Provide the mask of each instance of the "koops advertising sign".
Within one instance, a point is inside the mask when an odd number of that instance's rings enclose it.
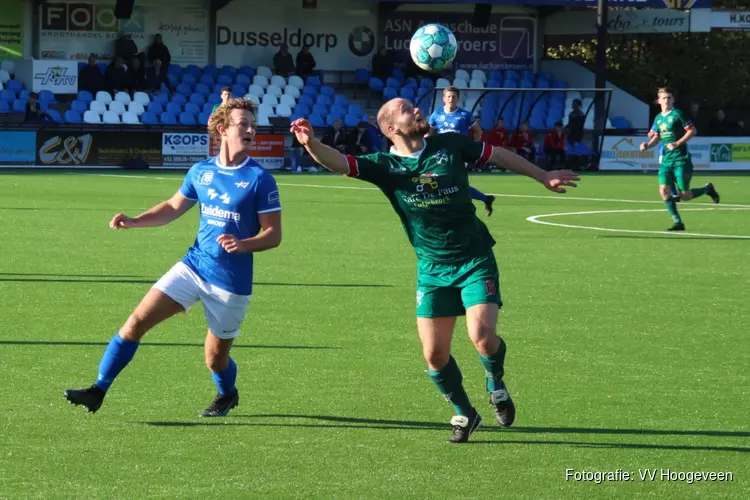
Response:
[[[305,9],[299,0],[254,0],[254,1],[233,1],[218,11],[216,31],[216,63],[222,65],[227,64],[237,66],[248,64],[255,67],[261,65],[272,67],[274,55],[278,52],[280,45],[286,44],[294,59],[303,46],[307,45],[316,61],[318,70],[353,70],[359,67],[368,66],[376,50],[376,35],[377,4],[351,0],[318,0],[316,9]]]
[[[209,155],[209,138],[208,134],[202,133],[162,133],[162,150],[163,164],[166,166],[186,166],[206,159]]]
[[[694,168],[698,170],[750,170],[750,138],[746,137],[741,138],[703,137],[698,136],[688,141],[688,148]],[[599,170],[657,170],[659,166],[659,146],[655,147],[646,151],[640,151],[640,143],[648,141],[645,136],[608,136],[604,138]]]

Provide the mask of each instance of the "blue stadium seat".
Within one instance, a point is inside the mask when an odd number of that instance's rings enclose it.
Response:
[[[330,109],[329,114],[337,115],[337,116],[341,118],[345,116],[347,114],[347,110],[343,107],[339,105],[333,105]]]
[[[220,94],[216,93],[212,93],[208,98],[208,103],[215,104],[217,104],[221,102],[221,98]]]
[[[225,75],[235,75],[237,72],[237,68],[231,65],[224,65],[218,70],[220,70],[220,74]]]
[[[561,80],[555,79],[551,81],[552,87],[553,88],[567,88],[567,83]]]
[[[177,124],[177,120],[174,114],[169,112],[165,112],[161,114],[159,118],[161,123],[167,125],[175,125]]]
[[[238,73],[235,78],[235,83],[242,86],[248,88],[251,83],[250,77],[244,74],[240,73]]]
[[[13,101],[12,108],[12,112],[15,113],[25,113],[25,109],[26,101],[20,100],[21,99],[17,99]]]
[[[245,86],[244,88],[242,85],[236,85],[236,84],[232,86],[232,91],[233,95],[237,97],[241,97],[245,95],[249,89]]]
[[[155,113],[150,111],[147,111],[140,115],[141,122],[142,124],[151,125],[155,125],[159,123],[159,121],[156,114]]]
[[[398,68],[394,68],[392,71],[391,77],[395,79],[401,84],[403,83],[405,79],[405,75],[403,71]]]
[[[632,128],[631,123],[625,118],[621,116],[616,116],[611,119],[612,126],[617,129],[628,129]]]
[[[290,117],[290,122],[292,122],[298,119],[302,118],[306,118],[306,115],[295,110]]]
[[[304,104],[310,107],[311,107],[315,104],[314,97],[309,95],[304,95],[303,93],[298,100],[298,105]]]
[[[197,77],[189,73],[187,74],[182,75],[181,80],[182,83],[188,85],[192,88],[197,82]]]
[[[405,99],[411,100],[415,99],[416,95],[416,93],[413,87],[403,87],[400,91],[400,97],[401,97]]]
[[[178,93],[187,96],[191,95],[193,92],[192,88],[187,84],[186,83],[182,83],[178,85],[176,89]]]
[[[65,110],[64,119],[65,123],[71,123],[78,124],[82,123],[82,114],[77,111],[71,109]]]
[[[200,77],[199,82],[200,83],[210,87],[214,85],[215,81],[214,77],[209,74],[206,74],[204,71],[204,74]]]
[[[531,129],[536,130],[542,130],[546,128],[546,124],[544,120],[543,116],[533,115],[532,116],[529,121],[529,125]]]
[[[533,84],[531,81],[527,80],[521,80],[521,81],[519,84],[519,88],[533,88]]]
[[[29,89],[22,89],[18,92],[18,96],[17,98],[24,101],[27,101],[31,92]]]
[[[247,65],[241,65],[239,69],[239,73],[243,74],[251,78],[255,75],[255,69]]]
[[[154,95],[151,102],[158,102],[164,105],[165,105],[169,102],[170,98],[169,93],[165,92],[161,92],[159,93]]]
[[[150,101],[147,107],[147,111],[151,113],[153,113],[157,115],[162,113],[163,111],[163,106],[161,102],[155,101]]]
[[[202,107],[202,113],[208,113],[210,114],[213,108],[214,104],[209,102],[206,102]]]
[[[334,96],[334,100],[333,103],[337,105],[346,106],[350,105],[349,104],[348,98],[346,96],[339,94],[338,94]]]
[[[317,104],[312,107],[312,114],[317,114],[321,116],[326,116],[328,113],[328,107],[320,104]]]
[[[226,86],[230,86],[230,88],[233,84],[233,80],[232,75],[224,74],[220,74],[217,80],[217,83],[221,85],[222,87]]]
[[[416,79],[412,77],[408,77],[405,81],[405,86],[410,86],[416,88],[419,86],[417,81]]]
[[[384,99],[389,100],[398,97],[398,92],[395,88],[388,86],[390,87],[386,87],[383,91],[383,97]]]
[[[171,64],[168,69],[168,74],[172,74],[177,76],[181,75],[184,71],[184,70],[181,66],[173,64]]]
[[[172,74],[168,74],[167,77],[168,82],[171,87],[175,87],[180,83],[179,78],[178,76]]]
[[[348,114],[352,114],[357,116],[359,117],[363,116],[364,113],[362,109],[359,105],[355,104],[351,104],[348,108]]]
[[[316,99],[316,104],[322,104],[328,106],[332,105],[332,100],[330,96],[322,95],[318,95]]]
[[[197,114],[201,113],[201,110],[199,105],[195,103],[191,102],[189,102],[184,106],[184,111],[190,113],[197,115]]]
[[[171,102],[167,105],[166,110],[167,112],[172,114],[176,116],[180,114],[182,111],[182,107],[178,104],[174,102]]]
[[[94,98],[91,92],[84,90],[80,90],[77,95],[76,100],[88,103],[93,102]]]
[[[74,100],[71,104],[70,109],[82,115],[84,113],[88,110],[89,104],[89,103],[82,101],[78,100]]]
[[[541,71],[537,73],[539,79],[540,78],[545,80],[548,81],[552,80],[552,73],[547,71]]]
[[[0,113],[9,113],[10,111],[10,107],[8,101],[2,100],[0,100]]]
[[[347,114],[344,118],[344,125],[347,127],[355,127],[359,124],[360,120],[360,117],[352,114]]]
[[[183,106],[187,103],[187,97],[181,94],[177,94],[173,96],[172,97],[170,102],[173,102]]]
[[[302,90],[302,95],[308,95],[314,98],[318,95],[318,89],[315,87],[311,86],[307,85],[309,86],[305,86]]]
[[[505,80],[512,80],[516,81],[520,80],[518,72],[514,70],[507,70],[505,74]]]
[[[108,64],[104,62],[100,62],[96,64],[102,74],[104,74],[107,68]]]
[[[210,111],[208,112],[203,112],[198,115],[198,123],[203,124],[207,124],[210,118]]]
[[[210,90],[208,86],[204,84],[200,83],[195,86],[195,93],[199,94],[203,96],[207,96],[210,94]]]
[[[401,87],[401,83],[395,78],[391,77],[386,80],[386,87],[390,87],[395,89],[397,90]]]
[[[335,90],[330,86],[321,86],[319,90],[320,94],[328,96],[332,98],[335,96]]]
[[[63,123],[64,121],[58,111],[54,109],[49,109],[48,108],[47,113],[51,120],[57,123]]]
[[[382,91],[384,87],[384,84],[382,80],[374,77],[369,79],[369,81],[368,86],[370,90],[377,91]]]
[[[184,125],[197,125],[196,117],[193,113],[187,112],[182,112],[179,116],[179,124]]]
[[[429,89],[434,88],[434,81],[430,78],[422,78],[419,84],[420,88],[424,88]]]
[[[206,75],[211,76],[214,80],[218,77],[219,73],[219,72],[218,68],[214,65],[210,64],[203,67],[203,74]]]
[[[184,72],[187,73],[191,74],[197,78],[202,72],[200,68],[196,65],[192,64],[186,67]]]
[[[227,85],[222,85],[218,83],[213,86],[213,93],[219,94],[220,96],[221,92],[221,89]]]
[[[0,91],[0,100],[7,101],[11,102],[16,99],[16,94],[14,91],[7,89],[3,89],[5,90]]]
[[[333,114],[329,114],[326,118],[326,125],[331,126],[332,126],[335,121],[337,120],[341,120],[343,117]]]
[[[321,127],[325,126],[326,122],[325,121],[320,114],[319,114],[314,113],[309,116],[309,121],[313,127]]]
[[[320,88],[322,84],[320,79],[317,75],[312,75],[308,77],[306,84],[317,88]]]
[[[369,81],[370,77],[370,72],[368,69],[364,68],[357,68],[355,71],[355,81],[358,82],[362,83],[366,83]]]
[[[294,113],[303,116],[307,116],[311,114],[311,110],[309,106],[305,104],[298,103],[294,109]]]
[[[195,93],[190,96],[189,103],[194,103],[198,105],[202,105],[206,102],[206,98],[202,94],[198,93]]]

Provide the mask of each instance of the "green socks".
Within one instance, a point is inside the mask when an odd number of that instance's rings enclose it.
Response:
[[[448,363],[442,368],[438,370],[427,370],[428,375],[436,385],[438,389],[445,399],[452,404],[457,415],[462,416],[469,416],[472,410],[472,406],[462,384],[462,375],[454,358],[451,356]]]
[[[682,220],[677,209],[677,204],[673,199],[669,199],[664,201],[666,207],[674,222],[674,223],[678,224],[682,223]]]
[[[492,355],[488,357],[480,354],[479,357],[484,367],[487,379],[486,384],[487,391],[491,393],[503,387],[501,383],[504,373],[504,360],[506,352],[506,343],[501,338],[501,342],[496,352]]]
[[[704,187],[700,187],[702,188],[697,188],[691,189],[691,192],[693,196],[693,198],[696,198],[706,194],[708,188]]]

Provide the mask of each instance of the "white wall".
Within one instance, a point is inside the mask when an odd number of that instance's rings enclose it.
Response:
[[[622,116],[629,120],[634,128],[649,128],[649,105],[611,83],[607,81],[606,88],[613,89],[609,117]],[[565,80],[570,88],[594,88],[595,82],[595,77],[594,73],[576,62],[568,60],[551,60],[545,59],[540,62],[540,70],[550,71],[556,79]]]

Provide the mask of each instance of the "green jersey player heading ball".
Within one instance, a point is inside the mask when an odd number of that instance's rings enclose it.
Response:
[[[543,171],[505,148],[496,148],[460,134],[441,134],[424,138],[430,126],[408,100],[394,99],[383,105],[378,114],[378,127],[394,145],[388,153],[376,153],[356,157],[345,155],[320,143],[307,119],[292,122],[291,130],[315,160],[329,170],[373,183],[386,195],[400,219],[418,258],[416,302],[417,324],[429,375],[445,399],[452,404],[456,414],[451,421],[453,428],[450,443],[465,443],[482,420],[465,392],[459,367],[450,353],[450,345],[457,316],[466,315],[468,334],[478,352],[487,377],[486,385],[498,424],[509,427],[515,418],[515,407],[503,380],[506,344],[496,333],[499,308],[501,304],[498,269],[492,249],[495,243],[486,226],[476,215],[470,192],[466,163],[493,164],[533,178],[552,191],[564,193],[566,186],[575,186],[579,176],[571,171]]]
[[[657,100],[662,110],[656,117],[649,135],[649,141],[640,145],[640,150],[644,151],[653,147],[661,141],[664,147],[663,157],[661,158],[658,176],[660,194],[674,223],[667,231],[684,231],[685,227],[677,208],[676,201],[687,201],[703,195],[708,194],[715,203],[719,203],[719,195],[711,182],[700,188],[690,189],[693,166],[687,143],[697,132],[691,121],[679,110],[674,107],[674,96],[669,88],[660,88],[657,92]],[[677,184],[678,196],[674,197],[670,191],[673,184]]]

